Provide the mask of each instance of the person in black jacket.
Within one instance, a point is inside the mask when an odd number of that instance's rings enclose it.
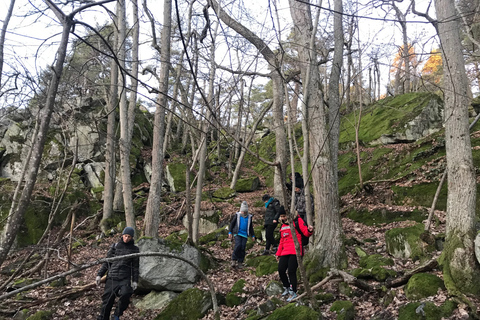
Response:
[[[267,255],[270,254],[270,250],[271,246],[276,247],[276,244],[274,236],[274,231],[277,225],[280,213],[279,210],[280,204],[279,200],[274,198],[267,194],[266,194],[261,198],[265,204],[265,208],[266,208],[264,220],[264,225],[266,236],[266,245],[264,250],[263,255]]]
[[[97,286],[100,285],[102,276],[108,271],[104,292],[102,296],[102,305],[100,314],[96,320],[109,320],[111,310],[115,301],[115,297],[119,297],[112,319],[119,320],[123,313],[128,307],[132,295],[138,284],[139,272],[139,257],[134,258],[123,259],[112,262],[105,262],[97,273],[96,282]],[[131,227],[127,227],[123,230],[121,239],[116,243],[111,246],[107,254],[107,258],[116,257],[135,253],[139,253],[139,248],[134,245],[134,229]]]

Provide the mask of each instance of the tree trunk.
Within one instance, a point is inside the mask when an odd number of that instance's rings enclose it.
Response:
[[[443,252],[443,272],[447,289],[451,292],[459,291],[476,295],[480,293],[480,269],[475,257],[474,240],[476,235],[475,228],[476,179],[472,156],[469,128],[468,109],[470,102],[468,91],[469,85],[465,69],[465,63],[463,58],[461,38],[459,32],[460,28],[458,19],[452,19],[452,14],[456,11],[453,0],[435,0],[435,5],[438,22],[437,29],[440,40],[444,58],[445,94],[445,134],[447,165],[448,186],[445,248]]]
[[[319,265],[327,267],[338,267],[344,257],[342,253],[342,236],[341,224],[338,206],[338,191],[334,189],[336,185],[334,181],[333,166],[328,133],[327,112],[321,90],[321,78],[316,64],[317,60],[316,51],[310,49],[310,41],[313,29],[310,8],[307,3],[289,0],[292,19],[294,23],[294,32],[298,45],[299,56],[303,64],[312,64],[309,77],[302,72],[302,79],[309,79],[308,83],[303,85],[308,94],[305,98],[309,110],[310,140],[310,151],[316,212],[315,217],[316,224],[314,246],[314,254]]]
[[[145,216],[144,228],[145,236],[157,238],[158,234],[158,229],[160,221],[159,212],[161,197],[161,192],[163,168],[163,147],[165,120],[165,113],[167,102],[168,84],[168,80],[170,64],[170,45],[172,0],[164,0],[163,19],[163,27],[161,35],[161,59],[162,63],[160,73],[160,78],[158,103],[155,114],[154,125],[152,157],[152,173],[149,196],[147,202],[147,206]]]
[[[267,44],[254,33],[241,24],[236,21],[232,18],[221,8],[216,0],[210,0],[212,6],[220,19],[227,25],[241,35],[258,49],[268,63],[271,69],[271,75],[273,91],[273,115],[276,139],[276,163],[280,165],[283,170],[280,170],[276,165],[274,176],[274,193],[281,203],[284,203],[283,194],[283,188],[282,181],[286,180],[281,178],[283,173],[284,175],[287,161],[286,152],[286,138],[283,120],[283,109],[284,91],[282,78],[275,53],[269,48]]]
[[[6,259],[6,258],[15,239],[23,219],[26,210],[30,202],[30,198],[35,184],[43,152],[51,117],[53,110],[65,59],[69,40],[69,33],[74,23],[74,19],[75,14],[86,8],[96,5],[103,4],[114,0],[107,0],[92,4],[88,4],[80,8],[75,10],[70,15],[65,15],[54,3],[49,0],[44,1],[55,14],[62,24],[62,34],[59,46],[56,55],[57,60],[53,69],[52,78],[49,86],[45,105],[41,111],[39,128],[38,133],[32,147],[32,155],[28,166],[26,166],[27,172],[25,176],[25,183],[17,206],[12,208],[9,213],[4,229],[3,235],[0,245],[0,267]]]
[[[2,88],[2,76],[3,72],[4,56],[4,50],[5,38],[8,25],[10,21],[12,15],[15,2],[15,0],[10,0],[10,4],[7,13],[3,22],[3,23],[0,35],[0,88]]]

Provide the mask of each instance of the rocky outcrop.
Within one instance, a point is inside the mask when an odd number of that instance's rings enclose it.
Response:
[[[201,211],[200,214],[199,224],[198,229],[200,234],[207,234],[214,231],[218,229],[218,224],[220,217],[220,213],[215,211],[216,210],[210,210],[206,211]],[[185,215],[182,221],[182,222],[186,229],[188,229],[188,219],[187,215]]]
[[[140,271],[139,289],[143,290],[170,291],[180,292],[193,287],[199,277],[197,271],[189,264],[181,260],[164,257],[140,257]],[[149,239],[143,238],[136,243],[141,252],[158,252],[178,256],[194,263],[195,265],[200,266],[202,259],[201,253],[195,248],[186,244],[177,246],[169,243],[161,239]]]

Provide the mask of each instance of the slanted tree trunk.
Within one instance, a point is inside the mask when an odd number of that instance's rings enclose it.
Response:
[[[54,3],[49,0],[44,1],[54,13],[62,25],[62,33],[60,43],[56,55],[56,62],[54,66],[51,81],[48,90],[45,105],[41,111],[39,129],[35,140],[32,146],[32,152],[28,167],[26,166],[27,172],[23,189],[17,205],[12,207],[9,213],[4,229],[3,236],[0,243],[0,266],[4,263],[22,223],[25,212],[30,202],[30,198],[35,184],[43,152],[51,117],[53,110],[61,76],[62,75],[69,39],[70,30],[74,24],[74,16],[79,12],[90,7],[107,3],[114,0],[106,0],[85,5],[73,11],[68,15],[62,12]]]
[[[480,269],[475,257],[474,240],[476,235],[475,226],[476,181],[475,170],[473,163],[469,130],[468,111],[470,100],[468,93],[469,84],[466,74],[461,41],[459,32],[460,28],[458,19],[451,19],[455,12],[454,0],[435,0],[435,5],[438,22],[437,29],[440,40],[444,58],[445,94],[445,134],[448,180],[447,212],[446,221],[446,240],[443,254],[443,272],[447,289],[451,292],[459,291],[476,295],[480,293]]]
[[[164,0],[163,17],[163,26],[161,36],[161,64],[158,102],[155,113],[153,138],[152,161],[152,173],[149,196],[147,202],[147,206],[145,215],[144,230],[145,236],[157,238],[158,234],[158,229],[160,222],[159,212],[161,199],[161,192],[163,169],[163,146],[165,122],[165,113],[167,102],[168,84],[168,80],[170,64],[170,45],[172,0]]]
[[[4,50],[5,38],[8,25],[10,21],[12,15],[15,2],[15,0],[10,0],[10,4],[3,22],[2,28],[0,34],[0,89],[2,86],[2,76],[3,72],[4,56]]]

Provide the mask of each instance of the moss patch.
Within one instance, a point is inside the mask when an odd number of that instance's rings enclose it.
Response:
[[[264,319],[271,320],[290,320],[294,319],[311,320],[317,320],[322,317],[319,313],[310,308],[306,306],[298,306],[294,303],[291,303],[281,308],[277,309],[269,316]]]
[[[351,302],[347,300],[336,300],[332,305],[330,309],[330,311],[337,313],[337,319],[340,320],[353,320],[355,316],[355,310],[352,302]]]
[[[404,228],[396,228],[386,231],[385,238],[388,253],[397,258],[410,258],[417,260],[424,256],[425,253],[434,249],[434,246],[426,243],[422,241],[422,235],[424,232],[424,225],[420,223],[413,226]]]
[[[445,287],[441,279],[435,275],[426,273],[420,273],[412,276],[405,287],[405,293],[407,298],[411,300],[417,300],[431,296],[436,295],[439,289],[444,289]]]
[[[202,318],[212,306],[211,297],[209,293],[200,290],[196,288],[192,288],[183,292],[174,299],[169,304],[154,320],[194,320]]]
[[[255,267],[255,274],[257,277],[261,277],[261,276],[275,273],[278,269],[278,265],[274,256],[264,255],[266,256],[259,256],[251,258],[246,259],[246,265]]]
[[[223,199],[228,199],[232,198],[236,195],[236,191],[227,187],[223,187],[225,188],[220,188],[214,191],[212,195],[214,198]]]
[[[453,311],[451,308],[452,306],[451,302],[447,301],[442,306],[438,307],[433,303],[428,301],[429,302],[416,302],[410,303],[400,308],[399,311],[398,320],[440,320],[445,317],[449,317]]]
[[[51,311],[42,311],[44,310],[36,312],[34,315],[28,317],[27,320],[47,320],[52,318],[53,312]]]
[[[358,210],[353,210],[348,212],[347,217],[357,222],[370,226],[382,224],[387,224],[392,222],[401,221],[405,221],[409,220],[419,222],[421,222],[427,218],[427,212],[416,209],[414,211],[408,212],[395,211],[377,210],[370,211],[366,210],[356,211]]]
[[[234,189],[238,192],[252,192],[258,189],[260,185],[260,181],[258,177],[253,177],[249,178],[243,179],[238,179]]]

